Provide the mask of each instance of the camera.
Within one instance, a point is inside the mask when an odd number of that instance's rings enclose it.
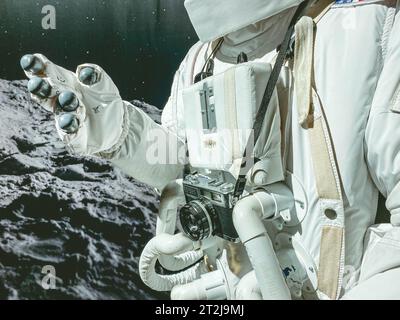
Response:
[[[183,181],[183,187],[186,203],[179,211],[179,218],[183,231],[188,237],[194,241],[202,240],[212,236],[217,236],[232,242],[238,242],[239,238],[234,226],[232,216],[234,204],[233,203],[234,198],[233,196],[236,180],[231,173],[225,171],[215,170],[206,170],[200,173],[196,171],[186,176]]]

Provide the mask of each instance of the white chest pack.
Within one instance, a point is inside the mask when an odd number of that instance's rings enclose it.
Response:
[[[258,62],[246,62],[232,67],[224,72],[205,79],[185,89],[183,93],[184,105],[184,114],[187,142],[189,153],[189,160],[192,167],[229,171],[235,175],[248,140],[251,134],[257,111],[261,103],[266,86],[272,70],[270,64]],[[268,135],[261,134],[256,144],[254,156],[262,159],[265,155],[265,148],[268,143]],[[275,117],[278,104],[277,94],[275,93],[270,105],[273,112],[267,112],[266,117]],[[271,125],[271,121],[264,121],[265,126]]]

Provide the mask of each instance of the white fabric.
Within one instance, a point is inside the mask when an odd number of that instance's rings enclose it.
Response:
[[[334,144],[344,189],[346,237],[345,269],[350,266],[356,269],[360,267],[363,254],[363,240],[368,227],[374,223],[379,190],[388,196],[387,205],[392,214],[392,221],[400,212],[400,198],[397,191],[400,179],[399,161],[394,161],[399,154],[400,142],[400,133],[396,133],[400,127],[400,114],[389,112],[390,101],[400,81],[399,57],[400,51],[399,38],[395,36],[400,32],[400,19],[398,13],[393,26],[389,18],[393,9],[381,4],[372,3],[353,7],[337,7],[328,12],[319,23],[316,40],[315,65],[315,77],[316,87],[324,105]],[[288,139],[288,168],[302,183],[308,195],[309,211],[301,226],[301,239],[312,255],[317,263],[319,258],[321,221],[318,215],[319,205],[311,159],[308,138],[302,128],[298,125],[297,112],[291,112],[292,124],[291,133]],[[389,29],[389,36],[386,62],[384,61],[382,48],[376,45],[384,36],[383,29]],[[216,73],[228,69],[232,64],[216,60]],[[172,119],[173,106],[167,105],[163,118]],[[276,54],[266,52],[264,57],[259,60],[270,62]],[[389,267],[397,256],[385,256],[384,264]],[[381,111],[379,117],[372,116],[378,108],[378,98]],[[200,70],[203,61],[195,63],[195,70]],[[295,103],[291,98],[291,110],[296,110]],[[237,51],[233,48],[231,52],[232,57],[236,57]],[[293,87],[287,89],[293,97]],[[253,45],[251,40],[247,44],[249,48]],[[228,48],[223,54],[229,55]],[[194,57],[189,53],[188,60]],[[204,55],[204,48],[199,57]],[[393,233],[400,232],[397,228]]]
[[[389,224],[381,224],[379,225],[375,225],[369,228],[365,238],[365,248],[363,260],[360,270],[359,282],[365,281],[377,274],[400,266],[400,227],[394,227]],[[390,266],[388,263],[390,260]]]
[[[323,104],[335,149],[342,182],[345,211],[345,265],[359,271],[363,258],[363,254],[370,244],[364,248],[364,237],[369,227],[374,224],[379,191],[387,197],[387,207],[390,211],[393,224],[400,224],[400,113],[394,112],[392,103],[400,83],[400,14],[393,15],[395,9],[388,6],[392,1],[350,6],[336,6],[329,11],[318,24],[315,45],[315,86]],[[183,164],[148,161],[148,151],[154,152],[154,143],[149,135],[154,130],[165,134],[165,140],[170,145],[169,154],[178,155],[185,146],[185,129],[182,91],[192,84],[194,76],[202,68],[207,47],[198,42],[189,52],[176,74],[172,88],[171,95],[163,113],[161,126],[156,124],[142,112],[127,103],[118,102],[114,107],[116,112],[102,114],[107,117],[95,122],[93,117],[87,117],[82,132],[82,150],[91,145],[97,145],[95,152],[119,148],[117,152],[101,155],[108,158],[130,175],[154,187],[162,188],[182,172]],[[279,97],[288,96],[290,125],[286,133],[285,150],[287,168],[306,191],[308,212],[298,229],[298,237],[318,265],[322,222],[319,215],[319,204],[312,164],[309,141],[306,132],[299,125],[294,96],[293,82],[289,74],[281,83]],[[399,260],[400,250],[396,249],[380,259],[379,270],[368,271],[368,277],[393,267]],[[220,73],[232,67],[232,62],[215,59],[215,73]],[[275,51],[265,51],[264,55],[255,61],[271,63],[276,55]],[[233,6],[224,12],[224,16],[239,17],[242,13]],[[237,57],[237,49],[225,47],[224,56]],[[391,239],[399,239],[400,228],[393,228],[390,232]],[[259,38],[252,33],[246,43],[249,48],[257,47],[251,40]],[[267,40],[270,31],[262,28],[257,31]],[[221,26],[226,22],[219,16]],[[125,133],[126,137],[121,146],[120,142]],[[250,2],[242,1],[247,7]],[[295,198],[302,197],[295,192]],[[208,19],[212,20],[212,11]],[[82,153],[90,153],[89,149]],[[381,245],[389,245],[386,241]]]
[[[69,90],[74,92],[80,100],[80,106],[77,113],[80,124],[80,129],[78,134],[66,135],[57,127],[59,133],[61,138],[73,152],[83,155],[87,155],[96,154],[102,151],[112,151],[113,146],[122,143],[127,133],[123,131],[126,126],[127,119],[124,115],[125,111],[124,105],[117,88],[109,76],[98,66],[87,64],[78,67],[77,72],[74,73],[54,64],[44,56],[40,54],[35,54],[46,66],[46,75],[45,79],[49,82],[52,88],[52,97],[61,92]],[[94,67],[100,75],[99,80],[95,85],[89,87],[80,82],[77,75],[82,68],[90,66]],[[53,110],[55,101],[54,98],[44,99],[40,99],[36,96],[31,96],[36,100],[42,104],[47,110]],[[29,78],[35,76],[28,72],[26,73]],[[113,124],[119,123],[117,127]],[[98,128],[102,128],[102,130],[95,130]],[[95,136],[91,133],[95,131]],[[113,121],[109,121],[112,117]]]
[[[343,296],[342,300],[399,300],[400,294],[400,268],[396,268],[377,274],[369,280],[362,282],[352,290],[351,290]]]
[[[370,300],[393,299],[400,299],[400,232],[399,227],[394,227],[389,224],[373,225],[368,231],[365,238],[365,250],[362,264],[358,270],[348,270],[348,278],[347,285],[349,289],[343,297],[346,300],[357,299]],[[354,278],[353,274],[358,276]]]
[[[289,8],[294,7],[304,1],[302,0],[251,0],[247,1],[239,0],[185,0],[185,6],[192,23],[199,37],[202,42],[209,42],[241,29],[255,23],[277,14]]]
[[[263,20],[224,36],[224,40],[220,48],[216,53],[217,58],[220,60],[231,63],[236,63],[238,54],[244,52],[250,61],[264,56],[266,52],[271,52],[281,44],[284,38],[288,26],[296,10],[296,7],[286,10],[276,15]],[[218,42],[214,41],[214,46]]]
[[[184,110],[184,117],[190,164],[194,167],[230,171],[234,176],[238,175],[242,156],[251,132],[257,111],[260,105],[271,70],[270,64],[249,62],[233,67],[222,73],[217,74],[183,90]],[[260,159],[268,159],[268,161],[263,161],[264,165],[262,169],[267,172],[267,183],[272,183],[283,180],[283,173],[281,156],[279,116],[277,96],[276,91],[272,99],[265,117],[264,126],[255,147],[254,156]],[[212,89],[217,129],[213,130],[204,130],[201,109],[202,98],[200,95],[205,86]]]

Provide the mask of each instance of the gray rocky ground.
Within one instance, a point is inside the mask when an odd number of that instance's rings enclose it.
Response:
[[[158,197],[153,190],[125,175],[104,161],[93,158],[81,158],[68,153],[56,135],[52,116],[32,101],[26,91],[26,81],[10,81],[0,80],[0,299],[144,299],[165,298],[161,294],[152,292],[143,285],[138,274],[138,260],[143,247],[153,235],[155,227],[155,215],[158,204]],[[45,290],[41,287],[42,269],[47,264],[56,268],[57,282],[55,290]],[[136,101],[135,103],[159,122],[160,112],[156,108]]]

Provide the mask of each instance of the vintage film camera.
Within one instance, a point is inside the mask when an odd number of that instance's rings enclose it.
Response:
[[[183,181],[183,187],[186,200],[186,204],[179,210],[179,218],[184,233],[194,241],[202,240],[212,236],[217,236],[229,241],[236,242],[239,240],[232,220],[233,204],[233,196],[236,180],[229,172],[218,170],[203,170],[203,172],[195,172],[186,176]]]

